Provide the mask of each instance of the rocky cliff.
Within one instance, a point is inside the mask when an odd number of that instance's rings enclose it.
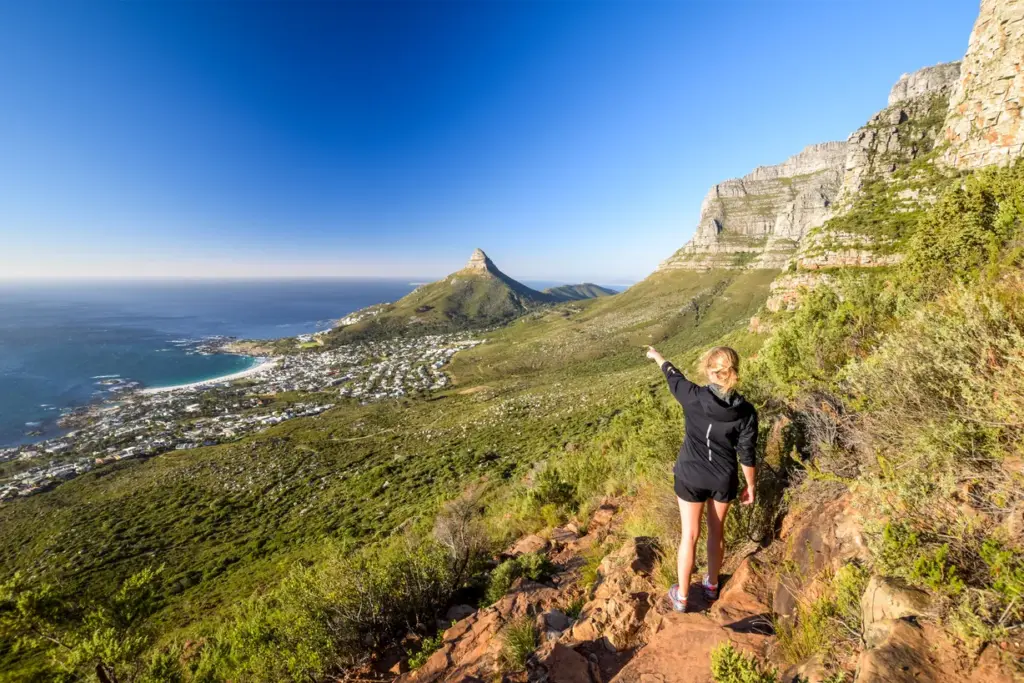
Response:
[[[703,200],[697,233],[688,243],[659,266],[658,270],[682,269],[703,270],[720,267],[778,268],[795,251],[799,242],[807,232],[823,223],[840,188],[846,153],[846,142],[830,142],[810,146],[779,165],[760,167],[744,177],[725,181],[714,186]]]
[[[954,87],[944,128],[944,137],[950,146],[942,158],[945,163],[960,170],[1007,162],[1024,152],[1024,127],[1021,116],[1021,100],[1024,93],[1024,76],[1021,72],[1024,59],[1024,3],[1020,0],[982,0],[978,18],[972,31],[958,82]]]
[[[932,150],[939,135],[947,111],[950,94],[959,76],[961,62],[953,62],[924,68],[910,74],[904,74],[890,91],[887,107],[877,113],[848,138],[842,189],[837,204],[837,210],[844,210],[867,182],[889,178],[898,170]]]
[[[893,236],[883,237],[852,230],[871,221],[840,220],[852,211],[867,212],[875,210],[909,212],[931,199],[918,190],[920,176],[933,167],[926,161],[940,140],[950,97],[960,72],[960,61],[927,67],[901,77],[889,92],[888,105],[848,137],[842,187],[833,206],[832,220],[824,221],[820,229],[812,230],[800,244],[792,263],[795,267],[805,271],[842,267],[874,267],[892,265],[899,257],[892,252]],[[774,295],[768,302],[770,310],[794,302],[794,287],[807,287],[814,278],[798,273],[783,275],[773,286]]]
[[[886,106],[843,142],[830,142],[809,146],[799,154],[778,165],[759,168],[740,179],[728,180],[713,187],[703,202],[697,230],[692,240],[660,265],[658,270],[677,269],[705,270],[718,267],[735,268],[779,268],[799,252],[804,260],[822,251],[820,239],[807,248],[806,238],[835,214],[846,211],[868,182],[884,181],[932,151],[941,135],[951,93],[958,82],[960,61],[931,66],[901,77],[891,89]],[[838,253],[824,257],[848,265],[876,265],[887,260],[862,249],[845,235],[830,235],[830,243],[839,242]],[[825,262],[807,267],[829,267]]]

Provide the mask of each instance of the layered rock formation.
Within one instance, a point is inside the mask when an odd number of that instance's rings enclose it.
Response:
[[[932,150],[941,132],[950,97],[960,73],[960,62],[935,65],[902,76],[889,92],[888,105],[843,142],[815,144],[780,165],[761,167],[745,177],[726,181],[713,187],[702,204],[700,221],[694,238],[661,264],[658,269],[779,268],[804,245],[805,237],[836,213],[845,210],[868,182],[885,179]],[[879,265],[888,261],[859,248],[849,236],[831,235],[833,243],[838,238],[841,244],[834,257],[839,260],[834,264],[808,264],[808,268],[835,265]]]
[[[890,91],[887,107],[877,113],[848,138],[841,190],[835,200],[831,217],[840,216],[851,210],[855,201],[871,186],[875,191],[891,182],[894,176],[911,168],[913,163],[931,152],[941,137],[949,100],[960,72],[960,61],[928,67],[902,76]],[[874,236],[848,231],[837,221],[823,222],[822,227],[809,233],[801,242],[793,260],[797,272],[788,272],[775,280],[766,306],[773,311],[795,306],[801,290],[811,288],[823,280],[821,274],[808,272],[841,267],[876,267],[893,265],[900,257]],[[900,201],[908,208],[928,198],[908,194]]]
[[[961,68],[961,62],[949,62],[921,69],[912,73],[903,75],[891,89],[888,99],[888,106],[893,106],[903,101],[917,98],[946,90],[952,87],[959,79]]]
[[[469,270],[491,272],[498,270],[494,264],[485,253],[482,249],[478,248],[473,252],[464,269]]]
[[[1024,92],[1024,76],[1021,72],[1024,59],[1024,0],[982,0],[980,12],[970,37],[959,80],[954,88],[944,129],[944,138],[951,145],[943,158],[944,162],[956,168],[967,169],[1008,162],[1024,152],[1024,124],[1021,116],[1022,96]]]
[[[871,119],[848,138],[842,189],[837,204],[838,211],[846,208],[867,182],[877,179],[886,179],[899,169],[932,150],[940,133],[948,106],[949,98],[960,72],[960,62],[953,62],[924,68],[911,74],[904,74],[890,91],[887,107],[874,115]]]
[[[680,269],[703,270],[720,267],[778,268],[794,252],[799,242],[808,231],[822,224],[828,216],[830,207],[840,188],[846,153],[846,142],[829,142],[810,146],[779,165],[760,167],[743,178],[728,180],[713,187],[703,201],[699,224],[695,235],[687,244],[659,266],[658,270]]]

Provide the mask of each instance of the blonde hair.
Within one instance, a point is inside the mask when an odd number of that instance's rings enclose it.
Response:
[[[724,391],[729,392],[734,389],[738,381],[738,375],[740,364],[740,359],[738,353],[730,347],[720,346],[711,349],[704,357],[701,364],[702,371],[709,380],[718,384]]]

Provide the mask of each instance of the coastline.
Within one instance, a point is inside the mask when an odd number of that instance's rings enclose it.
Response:
[[[141,389],[138,393],[145,394],[151,394],[175,391],[181,391],[207,387],[248,377],[259,374],[275,367],[278,363],[276,359],[258,358],[256,364],[244,370],[229,374],[189,383],[160,387],[153,387]]]

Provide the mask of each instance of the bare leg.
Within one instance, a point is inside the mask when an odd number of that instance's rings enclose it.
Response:
[[[677,497],[677,501],[680,508],[682,533],[678,551],[677,566],[680,596],[685,597],[688,593],[692,571],[694,566],[695,546],[700,534],[700,523],[703,503],[690,503],[682,500]]]
[[[707,524],[708,528],[707,547],[708,576],[709,582],[713,585],[717,585],[724,554],[724,523],[730,507],[730,503],[725,503],[709,499],[706,504],[707,508]]]

